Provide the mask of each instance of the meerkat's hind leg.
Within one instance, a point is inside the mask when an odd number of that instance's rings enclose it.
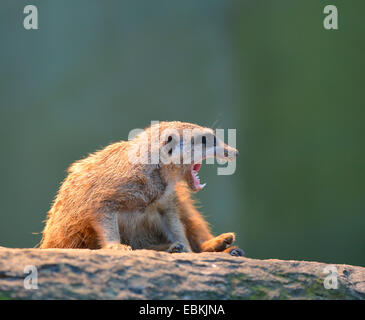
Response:
[[[113,249],[125,251],[132,251],[131,246],[121,243],[120,232],[119,234],[118,218],[118,214],[114,212],[107,212],[99,215],[98,223],[95,229],[99,232],[100,246],[103,249]]]
[[[206,241],[201,244],[201,251],[204,252],[221,252],[228,248],[235,240],[235,234],[233,233],[224,233],[216,237]]]

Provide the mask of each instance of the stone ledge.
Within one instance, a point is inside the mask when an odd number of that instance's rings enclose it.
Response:
[[[338,289],[325,290],[323,282],[326,275],[322,270],[329,264],[301,261],[261,260],[238,257],[232,257],[227,254],[215,253],[190,254],[186,253],[174,254],[144,250],[125,252],[110,250],[48,249],[13,249],[0,247],[0,299],[203,299],[365,299],[365,268],[347,265],[336,265],[338,272]],[[28,290],[24,289],[24,268],[28,265],[35,265],[38,271],[38,289]]]

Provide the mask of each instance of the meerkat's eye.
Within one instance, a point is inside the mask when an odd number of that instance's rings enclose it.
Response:
[[[173,137],[172,136],[168,136],[165,142],[165,145],[168,145],[173,139]],[[168,151],[167,151],[170,156],[172,155],[172,150],[173,152],[172,148],[173,149],[171,145],[169,145],[168,148],[169,148]]]

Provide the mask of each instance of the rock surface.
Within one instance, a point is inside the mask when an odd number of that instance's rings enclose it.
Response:
[[[227,254],[217,253],[190,254],[184,253],[171,254],[144,250],[125,252],[110,250],[28,249],[12,249],[0,247],[0,299],[203,299],[365,299],[365,268],[346,265],[335,265],[338,272],[338,289],[325,289],[323,284],[326,275],[323,270],[328,264],[314,262],[271,260],[259,260],[240,257],[232,257]],[[38,275],[38,289],[24,289],[25,276],[24,268],[29,265],[36,266]]]

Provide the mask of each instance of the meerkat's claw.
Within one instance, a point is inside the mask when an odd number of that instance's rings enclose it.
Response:
[[[235,234],[233,233],[226,233],[228,234],[223,234],[221,235],[224,240],[224,242],[227,246],[231,244],[235,241]]]
[[[184,244],[180,242],[176,242],[174,243],[168,248],[167,252],[172,253],[181,253],[185,251],[186,251],[185,248]]]
[[[233,249],[229,251],[229,254],[233,256],[244,256],[245,254],[245,253],[242,249],[238,248],[233,248]]]

